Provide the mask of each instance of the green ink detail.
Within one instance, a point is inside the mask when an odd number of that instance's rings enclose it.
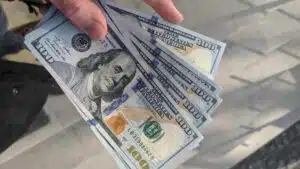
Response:
[[[143,131],[146,137],[153,141],[154,142],[158,141],[164,134],[164,133],[159,123],[155,121],[147,121],[144,125]]]

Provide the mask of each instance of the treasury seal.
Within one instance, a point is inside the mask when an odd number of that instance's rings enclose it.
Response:
[[[90,49],[91,45],[91,39],[88,37],[89,36],[83,33],[81,33],[74,35],[72,38],[72,45],[75,50],[79,52],[85,52]]]

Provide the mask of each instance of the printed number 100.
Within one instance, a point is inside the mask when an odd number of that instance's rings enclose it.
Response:
[[[139,164],[141,168],[142,169],[149,169],[149,166],[146,160],[143,160],[141,155],[136,149],[134,146],[131,146],[128,150],[128,151],[132,156]]]

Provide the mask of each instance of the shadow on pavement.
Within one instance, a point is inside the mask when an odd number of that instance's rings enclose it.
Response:
[[[244,160],[239,163],[231,169],[247,169],[251,168],[256,169],[299,169],[300,165],[300,122],[297,122],[274,139]]]
[[[287,69],[279,68],[281,64],[275,65],[265,65],[268,67],[281,70],[271,74],[268,76],[264,75],[260,76],[255,70],[249,68],[249,63],[244,63],[251,57],[258,53],[250,51],[255,54],[243,55],[237,52],[237,54],[231,53],[224,56],[223,61],[227,64],[225,68],[220,68],[219,78],[228,86],[229,90],[225,90],[222,94],[223,102],[217,112],[214,122],[213,127],[208,127],[207,131],[204,129],[204,141],[199,154],[187,162],[183,166],[189,168],[230,168],[239,161],[245,158],[243,155],[236,154],[236,156],[231,156],[225,159],[223,157],[229,154],[235,147],[239,146],[248,147],[245,143],[253,134],[258,133],[262,131],[269,126],[273,126],[279,130],[285,130],[294,123],[299,123],[300,115],[299,113],[300,109],[299,103],[300,93],[300,64]],[[285,53],[286,57],[300,58],[298,55],[294,54],[293,55],[280,49],[279,52]],[[262,144],[269,142],[265,137],[260,139]],[[261,55],[257,60],[268,57],[276,57],[271,55],[269,56]],[[227,68],[231,64],[239,68]],[[250,70],[243,74],[238,71]],[[252,64],[260,63],[253,59]],[[253,78],[253,73],[257,73],[257,77]],[[296,142],[300,141],[300,137],[297,136]],[[229,48],[237,44],[229,44]],[[276,156],[277,160],[284,155],[279,156],[281,157]],[[281,150],[278,152],[286,152],[286,150]],[[288,152],[285,156],[289,159]],[[236,60],[240,62],[232,62]],[[299,149],[294,150],[299,152]],[[240,66],[236,64],[241,63]],[[255,167],[251,168],[260,169]],[[246,60],[242,62],[242,59]]]

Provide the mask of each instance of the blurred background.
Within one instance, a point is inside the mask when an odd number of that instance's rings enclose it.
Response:
[[[300,0],[173,0],[185,16],[182,26],[227,43],[227,48],[220,65],[216,78],[217,83],[223,87],[222,96],[224,100],[217,112],[212,123],[201,131],[205,138],[199,150],[198,155],[181,165],[179,169],[242,169],[267,169],[286,168],[297,169],[300,156],[299,150],[300,128],[298,122],[300,118],[299,108],[300,104],[300,71]],[[12,127],[12,133],[24,133],[19,128],[26,130],[26,135],[15,134],[8,143],[9,147],[0,154],[0,169],[24,168],[37,169],[95,169],[101,167],[107,169],[117,168],[116,164],[93,134],[72,105],[36,60],[28,51],[22,50],[16,54],[6,55],[0,65],[0,94],[0,108],[1,113],[5,111],[12,113],[13,117],[17,116],[21,119],[15,121],[16,129]],[[43,16],[33,14],[28,12],[28,7],[21,2],[16,1],[12,2],[0,1],[2,7],[7,14],[9,29],[14,29],[22,25],[38,20]],[[152,9],[147,6],[140,0],[113,0],[118,4],[149,13],[153,13]],[[25,121],[29,126],[23,125]]]

